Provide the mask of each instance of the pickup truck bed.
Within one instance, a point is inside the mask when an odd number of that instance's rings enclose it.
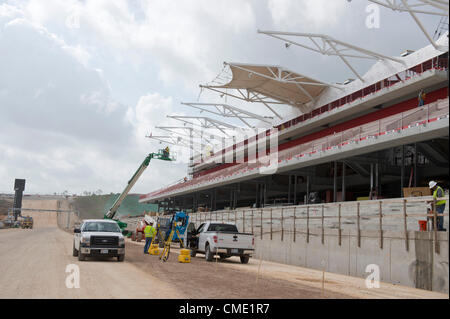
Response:
[[[207,261],[212,261],[215,255],[219,255],[220,259],[224,259],[233,256],[239,256],[242,263],[248,263],[249,259],[254,251],[254,238],[253,234],[243,233],[239,233],[236,226],[230,223],[208,222],[200,225],[200,226],[193,234],[189,234],[189,247],[191,250],[191,256],[193,257],[198,253],[204,253]]]

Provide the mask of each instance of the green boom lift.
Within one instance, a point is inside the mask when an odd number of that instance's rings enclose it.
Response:
[[[104,219],[113,219],[117,212],[122,202],[125,198],[131,189],[142,174],[149,165],[152,159],[157,159],[167,161],[174,161],[175,159],[170,156],[169,148],[167,147],[158,151],[158,153],[150,153],[139,167],[130,180],[129,180],[127,185],[123,191],[106,214],[104,215]],[[117,219],[115,219],[121,230],[124,235],[127,235],[126,230],[127,224]]]

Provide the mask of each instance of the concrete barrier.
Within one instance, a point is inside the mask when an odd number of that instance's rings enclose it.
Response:
[[[280,232],[272,233],[272,239],[255,239],[256,250],[253,258],[260,258],[264,260],[299,266],[352,276],[366,278],[369,274],[366,270],[367,265],[376,264],[379,268],[381,281],[413,287],[447,293],[449,284],[448,245],[448,232],[438,232],[438,240],[440,248],[439,254],[434,251],[434,239],[433,232],[409,231],[408,236],[409,249],[407,251],[403,232],[387,231],[383,232],[383,248],[380,248],[380,231],[360,231],[360,246],[358,246],[358,235],[356,231],[344,230],[341,234],[341,245],[339,245],[338,230],[326,229],[322,240],[322,229],[309,229],[309,242],[307,242],[307,232],[296,233],[296,242],[293,241],[293,234],[285,234],[282,242]]]
[[[263,251],[262,259],[266,260],[316,269],[358,277],[367,277],[366,266],[374,264],[379,267],[381,281],[424,289],[447,293],[449,283],[448,232],[419,231],[418,221],[426,219],[429,197],[421,198],[405,198],[368,201],[277,207],[258,209],[243,208],[231,211],[204,212],[191,214],[191,220],[197,226],[206,221],[232,222],[236,223],[240,232],[254,233],[257,259]],[[444,228],[448,229],[448,202],[444,212]]]

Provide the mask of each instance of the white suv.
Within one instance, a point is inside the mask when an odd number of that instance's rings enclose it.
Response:
[[[125,257],[125,239],[121,232],[121,230],[116,222],[112,220],[98,219],[92,219],[88,220],[84,220],[80,227],[74,229],[73,256],[78,256],[78,260],[82,261],[89,256],[100,256],[117,257],[119,261],[123,261]]]

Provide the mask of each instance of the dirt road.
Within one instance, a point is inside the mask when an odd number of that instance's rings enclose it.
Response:
[[[380,288],[370,289],[365,286],[365,279],[330,273],[323,273],[317,270],[265,261],[261,261],[256,258],[251,259],[249,264],[241,264],[238,257],[234,257],[221,261],[206,262],[204,255],[200,254],[192,260],[190,264],[177,264],[178,248],[172,249],[169,261],[161,264],[157,256],[143,256],[142,251],[143,244],[130,242],[127,247],[127,260],[142,269],[157,276],[183,293],[185,298],[197,298],[201,295],[207,298],[244,298],[263,299],[267,298],[298,299],[318,299],[323,298],[342,299],[404,299],[417,298],[448,299],[448,295],[434,292],[386,283],[380,283]]]
[[[32,230],[22,230],[18,229],[4,230],[0,232],[0,291],[0,298],[138,298],[165,298],[180,297],[178,291],[154,276],[139,270],[130,263],[120,263],[115,260],[78,262],[76,258],[72,256],[72,236],[56,227],[37,227]],[[66,272],[66,267],[71,264],[79,265],[80,272],[80,288],[74,288],[70,289],[66,287],[66,278],[70,274]]]
[[[73,235],[58,228],[55,213],[31,213],[35,221],[35,228],[31,230],[14,229],[0,230],[0,294],[0,298],[186,298],[351,298],[448,298],[448,295],[406,287],[384,284],[378,289],[366,289],[363,279],[327,273],[322,289],[322,273],[314,270],[263,261],[252,259],[248,265],[241,265],[238,259],[232,258],[224,262],[206,262],[201,254],[189,264],[181,264],[177,262],[177,249],[173,249],[168,262],[162,263],[157,256],[143,255],[143,243],[136,243],[126,240],[126,261],[121,263],[115,259],[78,261],[72,254],[72,245]],[[66,288],[66,267],[71,264],[78,265],[80,270],[80,288]]]
[[[53,213],[30,213],[35,219],[35,228],[31,230],[11,229],[0,231],[0,298],[175,298],[319,298],[321,290],[273,278],[267,278],[262,281],[266,290],[255,284],[255,278],[242,271],[230,268],[223,264],[206,263],[203,258],[197,258],[190,264],[180,264],[176,262],[177,253],[172,253],[168,263],[162,263],[157,256],[143,256],[142,245],[127,242],[126,262],[120,263],[115,259],[79,261],[72,254],[72,235],[57,228]],[[80,289],[68,289],[65,282],[67,277],[66,267],[70,264],[77,264],[80,269]],[[347,296],[330,292],[329,297],[338,298]]]

